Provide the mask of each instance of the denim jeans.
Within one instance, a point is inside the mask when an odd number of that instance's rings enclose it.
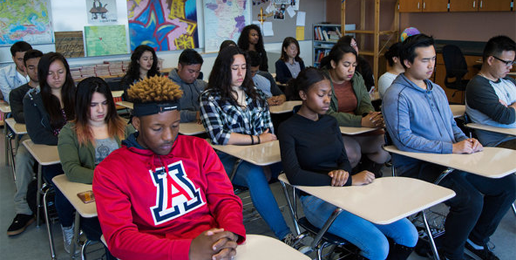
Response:
[[[373,260],[384,260],[388,256],[389,250],[389,243],[387,237],[391,238],[396,243],[408,247],[414,247],[418,240],[418,234],[416,229],[412,223],[406,219],[402,219],[387,225],[377,225],[361,218],[346,211],[342,211],[330,227],[328,231],[333,234],[343,238],[360,249],[360,254],[364,257]],[[319,228],[323,226],[336,208],[336,207],[314,196],[306,195],[301,197],[301,203],[306,217],[310,223]]]
[[[262,167],[243,161],[242,161],[238,167],[237,171],[233,180],[233,184],[249,188],[250,195],[255,208],[272,230],[277,238],[282,239],[291,232],[285,221],[277,203],[272,193]],[[218,155],[228,175],[232,172],[236,158],[225,153],[217,152]],[[281,165],[282,164],[278,163],[270,166],[272,174],[275,178],[279,173]]]
[[[495,232],[498,225],[516,198],[516,176],[513,174],[497,179],[484,177],[461,171],[456,170],[442,180],[439,185],[452,189],[457,195],[444,203],[451,207],[445,222],[445,232],[443,243],[443,249],[445,256],[451,259],[463,259],[463,254],[465,242],[468,238],[478,245],[484,245],[489,241],[489,237]],[[429,176],[434,176],[446,169],[445,167],[429,163],[419,162],[414,164],[398,168],[397,171],[403,175],[416,175],[422,178]]]

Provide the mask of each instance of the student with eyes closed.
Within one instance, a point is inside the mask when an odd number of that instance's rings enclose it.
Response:
[[[161,75],[158,68],[158,59],[155,51],[152,47],[145,45],[139,45],[134,51],[131,56],[131,61],[129,65],[125,76],[121,80],[120,85],[124,92],[123,96],[122,96],[124,100],[129,100],[127,96],[127,89],[133,84],[143,79],[157,75]]]

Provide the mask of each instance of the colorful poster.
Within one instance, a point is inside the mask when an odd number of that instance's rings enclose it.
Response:
[[[117,13],[116,0],[86,0],[88,23],[93,24],[99,24],[109,22],[117,22]]]
[[[53,37],[51,21],[49,13],[50,7],[49,0],[18,0],[14,1],[10,0],[0,0],[0,45],[11,45],[18,41],[25,41],[31,44],[44,44],[53,43],[54,38]]]
[[[66,31],[64,32],[55,32],[55,42],[56,52],[63,54],[67,58],[80,57],[84,57],[84,46],[83,31]]]
[[[159,51],[175,50],[179,49],[198,48],[197,16],[195,0],[128,0],[128,16],[131,50],[133,50],[138,46],[144,44],[152,47]]]
[[[110,25],[108,26],[88,26],[84,27],[87,56],[102,56],[107,55],[126,54],[128,53],[127,46],[127,42],[125,25]]]
[[[229,39],[237,42],[238,39],[242,30],[246,25],[251,24],[251,0],[228,0],[224,1],[216,0],[204,0],[204,13],[205,45],[205,52],[217,52],[222,42]]]

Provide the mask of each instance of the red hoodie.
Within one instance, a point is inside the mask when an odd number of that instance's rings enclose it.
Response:
[[[233,187],[217,155],[205,140],[199,138],[181,135],[177,137],[169,154],[164,156],[157,155],[150,150],[141,148],[137,143],[134,133],[126,140],[121,148],[113,152],[96,167],[94,172],[93,189],[95,196],[100,224],[109,249],[114,256],[123,259],[188,259],[191,241],[198,235],[211,228],[223,228],[240,236],[238,243],[245,241],[245,229],[243,223],[241,199],[234,194]]]

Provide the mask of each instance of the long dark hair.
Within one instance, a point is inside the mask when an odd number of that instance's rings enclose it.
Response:
[[[124,138],[125,124],[122,118],[118,115],[109,85],[102,79],[97,77],[91,77],[85,79],[78,84],[76,92],[76,100],[75,109],[76,113],[75,124],[75,129],[78,138],[79,144],[83,145],[89,142],[93,143],[94,139],[94,136],[89,125],[90,114],[91,112],[90,108],[92,97],[95,92],[102,94],[106,99],[108,107],[105,120],[108,126],[108,133],[110,138],[116,136],[120,139]]]
[[[294,60],[298,62],[301,62],[302,60],[299,55],[300,55],[300,49],[298,41],[295,38],[291,37],[286,37],[283,42],[282,44],[281,51],[281,55],[280,59],[284,61],[288,61],[288,56],[284,49],[287,48],[293,43],[296,45],[297,50],[297,54]]]
[[[238,47],[239,47],[244,50],[248,50],[249,48],[249,34],[251,30],[256,30],[259,36],[259,38],[258,42],[255,47],[256,51],[260,53],[262,53],[265,51],[264,46],[263,37],[260,30],[259,26],[255,25],[256,24],[252,24],[244,27],[240,36],[238,40]]]
[[[242,86],[245,93],[255,101],[262,98],[257,94],[251,75],[249,58],[246,52],[235,46],[228,46],[220,52],[215,61],[211,72],[209,78],[207,89],[211,89],[219,91],[221,95],[221,99],[223,102],[228,101],[232,104],[238,106],[238,104],[232,94],[234,92],[231,87],[232,79],[231,66],[234,61],[234,56],[240,54],[244,56],[247,64],[245,77]]]
[[[74,106],[75,86],[67,60],[62,54],[54,52],[50,52],[42,56],[38,64],[38,76],[43,104],[46,111],[50,117],[50,121],[52,129],[60,129],[65,125],[67,120],[73,120],[75,116]],[[61,89],[61,99],[64,106],[63,109],[66,116],[66,120],[61,111],[61,102],[57,97],[52,94],[50,85],[48,85],[47,78],[49,74],[49,66],[56,61],[62,61],[66,71],[65,81]]]
[[[150,70],[147,73],[147,77],[151,77],[157,75],[159,75],[159,71],[157,66],[158,64],[158,59],[155,51],[153,48],[146,45],[139,45],[134,51],[131,56],[131,61],[128,67],[126,74],[122,79],[122,84],[126,83],[126,84],[130,85],[136,80],[140,80],[140,67],[139,60],[145,51],[151,52],[153,56],[153,63]]]
[[[349,45],[345,44],[335,44],[332,48],[329,54],[322,59],[320,67],[325,68],[329,70],[332,69],[331,65],[331,61],[338,63],[342,58],[345,54],[350,53],[354,54],[357,58],[357,54],[354,48]]]

